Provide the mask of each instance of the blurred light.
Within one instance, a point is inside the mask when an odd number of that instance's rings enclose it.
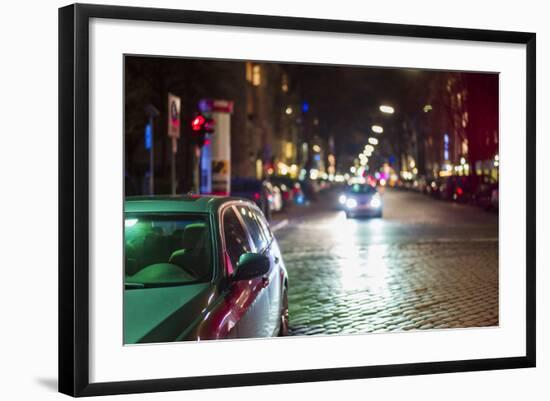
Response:
[[[356,168],[357,167],[353,166],[351,167],[350,168],[350,172],[354,174],[356,172]]]
[[[345,176],[341,174],[336,174],[334,177],[334,181],[337,182],[344,182],[345,180]]]
[[[272,175],[274,172],[273,168],[269,167],[267,170],[267,173],[270,175]]]
[[[413,160],[411,160],[409,164],[410,168],[414,168],[415,166],[415,161]]]
[[[280,162],[278,164],[279,173],[282,175],[287,175],[289,171],[289,167],[284,163]]]
[[[380,134],[384,132],[383,127],[382,127],[378,125],[373,125],[371,128],[373,132],[378,133],[376,134]]]
[[[423,109],[424,112],[427,113],[432,110],[432,106],[429,104],[428,104],[424,106]]]
[[[389,114],[393,114],[394,112],[394,108],[390,106],[386,105],[381,105],[379,108],[381,112]]]
[[[374,147],[372,145],[369,145],[365,146],[365,151],[369,152],[373,152],[374,151]]]
[[[383,177],[381,180],[380,178],[380,182],[379,180],[381,186],[385,186],[386,185],[386,181]]]
[[[319,172],[317,169],[311,169],[310,172],[310,179],[315,180],[318,178]]]
[[[461,165],[464,165],[466,162],[465,158],[463,157],[461,157],[460,162]]]
[[[363,158],[360,162],[361,166],[365,166],[367,165],[367,161],[364,159]]]
[[[125,227],[131,227],[138,223],[138,219],[137,218],[133,218],[131,219],[125,219]]]
[[[291,115],[293,111],[292,107],[288,106],[285,111],[285,112],[287,115]]]
[[[368,140],[369,143],[373,145],[377,145],[379,142],[377,138],[372,137],[371,136]]]
[[[374,208],[378,208],[381,207],[381,202],[380,197],[378,193],[377,193],[371,198],[370,205],[370,206]]]
[[[499,156],[497,153],[494,158],[495,161],[499,161]]]
[[[313,148],[314,152],[320,152],[321,150],[320,146],[318,145],[313,145]]]
[[[341,194],[343,195],[340,195],[338,201],[339,199],[339,203],[343,205],[344,204],[346,203],[347,198],[345,194]]]
[[[329,176],[328,175],[327,173],[322,173],[321,177],[323,180],[327,180]]]
[[[355,199],[351,198],[350,198],[346,200],[345,204],[347,208],[352,209],[356,207],[357,207],[357,201]]]
[[[191,123],[192,130],[195,131],[200,131],[203,125],[206,121],[204,117],[201,115],[199,115],[193,119]]]
[[[418,170],[415,166],[415,168],[413,168],[413,174],[418,174]]]
[[[375,172],[374,177],[375,175],[375,179],[378,179],[376,180],[380,179],[381,176],[379,172]]]
[[[304,101],[302,104],[302,111],[305,113],[309,111],[309,105],[308,103]]]

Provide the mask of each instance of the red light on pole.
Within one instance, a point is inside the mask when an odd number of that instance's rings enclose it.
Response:
[[[206,122],[205,118],[201,115],[199,115],[193,119],[191,123],[192,130],[195,131],[201,131],[203,128],[204,123]]]

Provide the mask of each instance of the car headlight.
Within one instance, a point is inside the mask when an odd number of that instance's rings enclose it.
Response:
[[[347,199],[346,195],[343,194],[339,196],[339,203],[343,205],[345,204]]]
[[[376,194],[371,198],[370,205],[370,206],[374,208],[378,208],[381,207],[381,200],[379,195],[377,194]]]
[[[351,198],[349,199],[347,199],[345,204],[347,208],[352,209],[356,207],[357,207],[357,201],[355,199]]]

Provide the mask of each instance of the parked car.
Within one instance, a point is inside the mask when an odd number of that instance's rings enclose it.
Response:
[[[259,180],[252,178],[233,178],[231,181],[231,195],[235,197],[239,197],[248,199],[254,201],[262,211],[267,220],[270,221],[273,201],[273,191],[271,186],[265,181]]]
[[[304,204],[305,198],[300,182],[289,177],[281,176],[273,176],[269,178],[272,184],[280,189],[284,206],[292,204]]]
[[[440,197],[440,188],[442,184],[442,180],[439,178],[432,178],[427,181],[426,192],[426,194],[431,196],[434,198],[439,199]]]
[[[479,176],[471,176],[474,181],[473,185],[472,185],[474,189],[472,198],[477,205],[486,209],[492,209],[495,205],[495,198],[498,205],[498,181],[494,177],[487,175],[481,175]]]
[[[344,195],[345,199],[343,203],[347,217],[349,218],[361,216],[382,217],[382,199],[375,186],[367,184],[351,184]],[[342,203],[342,196],[339,201]]]
[[[281,191],[277,186],[273,185],[269,182],[264,183],[268,187],[268,191],[269,191],[271,195],[270,210],[274,212],[277,212],[282,210],[283,206],[283,200],[282,196]]]
[[[449,200],[459,202],[469,202],[472,198],[472,181],[466,176],[450,176],[443,179],[439,189],[440,194],[440,198],[444,200]]]
[[[244,199],[198,196],[180,197],[127,197],[125,204],[125,274],[124,309],[124,340],[125,344],[192,340],[262,337],[288,334],[288,278],[279,247],[260,209],[252,202]]]

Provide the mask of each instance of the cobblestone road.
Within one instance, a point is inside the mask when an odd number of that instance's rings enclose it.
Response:
[[[437,201],[416,193],[387,190],[384,196],[384,217],[380,219],[346,219],[343,212],[331,209],[332,202],[321,201],[277,233],[289,276],[290,331],[292,335],[343,334],[438,328],[460,328],[498,325],[498,216],[470,206]]]

